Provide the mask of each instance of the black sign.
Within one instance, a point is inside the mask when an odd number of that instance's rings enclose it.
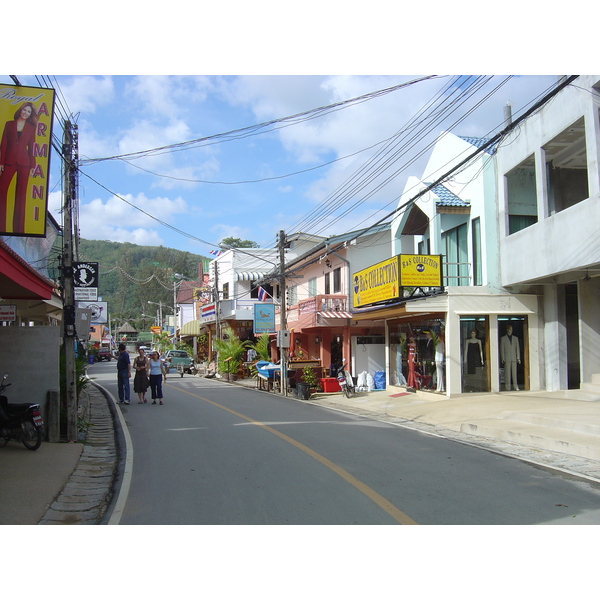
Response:
[[[98,288],[98,263],[76,262],[73,265],[73,285],[77,288]]]

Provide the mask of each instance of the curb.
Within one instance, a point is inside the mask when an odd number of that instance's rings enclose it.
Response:
[[[91,425],[87,433],[82,454],[75,469],[62,490],[52,503],[38,524],[43,525],[90,525],[101,524],[113,502],[118,481],[119,452],[121,445],[117,443],[118,436],[115,415],[110,405],[111,401],[110,394],[90,380],[91,386],[88,391],[89,417]]]

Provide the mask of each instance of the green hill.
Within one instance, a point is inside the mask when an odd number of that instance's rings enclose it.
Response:
[[[199,263],[203,263],[205,272],[210,259],[200,255],[159,246],[141,246],[129,243],[79,239],[78,261],[99,262],[99,300],[106,301],[109,315],[113,321],[126,320],[139,329],[143,326],[141,314],[156,315],[157,306],[148,304],[148,300],[172,307],[174,299],[174,283],[181,279],[174,274],[183,275],[186,280],[198,280]],[[164,309],[163,314],[171,314],[170,309]],[[151,319],[146,319],[145,328],[151,323]]]

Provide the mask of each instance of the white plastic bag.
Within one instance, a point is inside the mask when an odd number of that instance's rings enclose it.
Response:
[[[367,383],[368,391],[370,392],[374,390],[375,389],[375,385],[373,376],[369,373],[367,375]]]

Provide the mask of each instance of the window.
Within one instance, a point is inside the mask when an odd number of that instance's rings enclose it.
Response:
[[[446,263],[446,277],[447,281],[446,285],[454,286],[469,285],[469,271],[467,241],[467,224],[464,224],[442,233],[442,246],[445,251]]]
[[[481,230],[480,219],[477,218],[472,221],[472,236],[473,258],[473,285],[478,286],[482,285],[481,244]]]
[[[255,281],[252,281],[251,285],[250,296],[252,298],[258,298],[258,287],[259,287]],[[273,289],[272,285],[267,284],[263,284],[261,287],[266,291],[269,296],[269,300],[273,295]]]
[[[328,271],[324,276],[324,294],[329,295],[331,292],[330,278],[330,274]]]
[[[340,293],[341,291],[341,268],[339,267],[333,271],[333,293]]]
[[[584,200],[589,197],[587,160],[585,130],[585,122],[583,116],[544,146],[546,161],[548,188],[548,211],[551,215],[566,209]]]
[[[312,278],[308,280],[308,297],[312,297],[317,295],[317,280],[316,278]]]
[[[229,284],[228,282],[223,284],[222,293],[222,299],[225,300],[229,299]]]
[[[537,196],[535,176],[535,163],[533,154],[505,175],[506,182],[507,204],[509,235],[517,232],[536,223],[538,219],[537,214]]]

